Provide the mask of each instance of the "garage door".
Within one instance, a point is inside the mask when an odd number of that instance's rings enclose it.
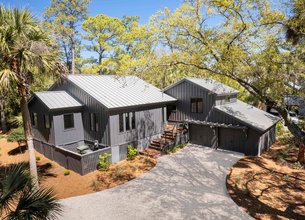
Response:
[[[242,130],[229,128],[219,128],[219,144],[218,148],[227,150],[232,151],[244,153],[245,143],[246,138],[245,134]]]
[[[208,147],[212,147],[216,137],[213,131],[209,126],[205,126],[201,125],[190,124],[189,130],[190,142],[190,143],[195,144],[202,145]]]

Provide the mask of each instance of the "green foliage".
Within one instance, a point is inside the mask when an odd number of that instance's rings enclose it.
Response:
[[[184,148],[187,144],[181,144],[174,146],[165,151],[165,154],[168,154],[173,153],[179,150],[180,149]]]
[[[139,151],[138,149],[133,147],[130,145],[128,145],[127,150],[127,158],[130,160],[134,160],[137,155],[138,155]]]
[[[70,171],[69,170],[65,170],[64,172],[64,176],[66,176],[70,174]]]
[[[22,127],[18,127],[20,128],[12,129],[11,131],[8,135],[7,137],[7,141],[10,142],[19,142],[25,140],[24,131]]]
[[[152,44],[150,40],[151,32],[146,27],[139,24],[139,18],[134,16],[125,16],[121,19],[110,17],[106,15],[100,14],[94,17],[90,16],[83,22],[82,27],[85,32],[83,37],[91,43],[86,46],[87,50],[96,53],[98,59],[91,59],[89,63],[83,69],[83,73],[100,73],[105,74],[109,73],[116,74],[128,74],[128,71],[133,71],[133,75],[136,67],[143,64],[147,57],[147,54],[150,52]]]
[[[36,161],[40,161],[42,159],[38,156],[36,156]]]
[[[108,159],[111,155],[112,154],[104,153],[103,155],[99,155],[99,159],[98,168],[100,171],[105,171],[109,170],[110,164],[109,160]]]
[[[62,52],[64,53],[64,57],[67,66],[70,71],[74,73],[74,69],[72,70],[73,63],[74,59],[77,60],[76,58],[80,56],[81,44],[78,34],[77,27],[87,16],[88,5],[90,2],[90,0],[79,0],[75,1],[67,0],[51,0],[51,6],[47,7],[45,11],[44,16],[46,20],[45,25],[48,29],[53,30],[58,42],[62,47]],[[79,69],[80,68],[76,62],[76,68]]]
[[[53,219],[57,217],[62,211],[61,206],[56,198],[52,189],[45,189],[41,188],[37,190],[33,189],[32,179],[30,176],[27,164],[22,163],[20,164],[14,164],[7,167],[2,167],[0,178],[0,213],[3,218],[11,220],[22,219]],[[3,216],[5,214],[8,216]]]

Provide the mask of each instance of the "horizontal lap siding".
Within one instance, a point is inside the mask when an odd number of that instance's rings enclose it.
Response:
[[[78,87],[69,81],[65,81],[60,84],[58,84],[51,89],[57,91],[63,90],[67,92],[75,98],[85,105],[83,111],[83,116],[82,114],[84,129],[84,139],[93,141],[96,140],[105,145],[110,145],[110,138],[108,124],[108,117],[109,119],[108,111],[102,105],[89,95]],[[99,128],[97,132],[93,131],[90,131],[90,113],[95,113],[97,117]]]
[[[215,95],[207,91],[192,83],[185,81],[176,86],[173,87],[166,91],[164,92],[167,94],[177,99],[178,99],[177,104],[177,109],[176,113],[171,114],[169,120],[182,121],[186,119],[202,120],[203,122],[210,115],[212,107],[214,106],[215,102]],[[191,113],[191,98],[203,98],[203,113]]]
[[[111,140],[111,146],[119,145],[128,143],[132,142],[161,133],[163,128],[162,113],[162,108],[158,108],[154,109],[142,111],[135,112],[136,129],[130,131],[124,132],[119,132],[119,114],[110,116],[110,121],[109,119],[110,124]]]

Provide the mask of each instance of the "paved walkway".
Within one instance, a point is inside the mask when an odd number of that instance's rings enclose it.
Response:
[[[171,219],[175,220],[184,219],[248,219],[252,218],[245,213],[231,200],[226,191],[225,180],[228,170],[242,155],[239,154],[217,151],[207,148],[198,147],[190,145],[177,153],[166,156],[160,158],[156,167],[149,172],[134,180],[120,186],[100,192],[66,199],[62,201],[65,212],[61,219],[81,219],[130,220]]]

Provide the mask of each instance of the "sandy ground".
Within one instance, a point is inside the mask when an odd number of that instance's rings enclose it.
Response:
[[[64,173],[66,169],[55,162],[48,159],[41,154],[35,151],[35,156],[40,158],[37,162],[38,169],[40,178],[40,185],[43,187],[52,187],[56,193],[57,197],[61,199],[91,193],[96,191],[93,190],[102,190],[116,186],[136,177],[141,175],[151,169],[155,164],[151,164],[151,167],[145,166],[141,166],[141,162],[146,162],[140,159],[142,157],[131,162],[126,160],[116,164],[110,166],[110,172],[104,172],[96,171],[83,176],[82,176],[72,171],[71,170],[69,175],[65,176]],[[18,143],[9,143],[4,139],[0,139],[0,165],[3,166],[14,163],[24,162],[28,162],[28,151],[23,147],[22,152],[18,147]],[[118,166],[126,168],[126,172],[132,172],[132,176],[130,176],[130,179],[125,179],[112,181],[108,179],[112,177],[111,172],[116,172],[122,169],[116,169],[117,165]],[[92,187],[93,183],[96,183],[103,175],[109,178],[105,181],[110,184],[97,187]],[[132,171],[128,169],[131,165]],[[15,155],[9,155],[13,153]]]
[[[277,142],[269,151],[263,154],[261,158],[255,157],[246,157],[237,162],[232,168],[227,180],[228,191],[234,201],[251,215],[257,219],[305,219],[305,169],[300,167],[296,162],[295,164],[297,149],[283,145]]]

